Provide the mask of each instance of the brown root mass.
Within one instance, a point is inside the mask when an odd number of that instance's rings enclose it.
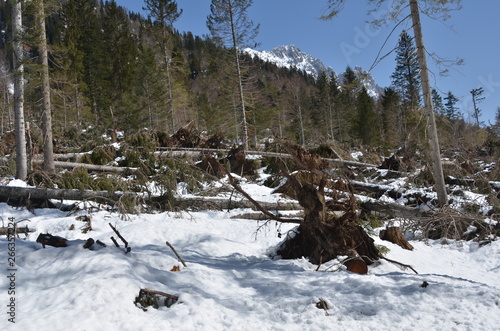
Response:
[[[299,146],[286,144],[287,149],[302,170],[307,171],[315,178],[316,185],[299,181],[297,176],[286,175],[290,186],[294,191],[295,196],[304,210],[304,219],[295,236],[291,236],[284,241],[278,249],[278,253],[282,258],[291,259],[306,257],[314,264],[320,264],[341,256],[347,256],[351,259],[361,259],[367,266],[379,258],[379,253],[372,239],[359,224],[355,200],[352,194],[349,198],[343,197],[335,192],[332,195],[335,203],[326,203],[324,189],[329,179],[329,175],[321,162],[316,157],[312,156]],[[344,213],[339,218],[329,207],[334,205],[336,209],[342,207]],[[318,176],[322,179],[317,182]]]

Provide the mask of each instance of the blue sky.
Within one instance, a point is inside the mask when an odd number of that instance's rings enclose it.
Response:
[[[360,66],[365,70],[369,70],[376,58],[394,25],[376,31],[365,22],[370,19],[367,12],[369,8],[363,0],[349,1],[338,17],[331,21],[322,21],[318,19],[326,8],[326,0],[255,0],[249,11],[250,18],[261,25],[260,32],[256,40],[260,43],[259,50],[269,50],[277,46],[293,44],[303,51],[320,59],[337,72],[343,72],[347,66]],[[423,17],[424,40],[429,53],[435,53],[442,58],[451,59],[464,58],[464,65],[451,68],[447,77],[440,77],[438,67],[430,61],[432,85],[444,94],[450,91],[461,100],[458,105],[466,118],[471,120],[472,102],[470,90],[483,86],[485,99],[478,105],[482,112],[481,121],[494,123],[496,110],[500,105],[500,21],[498,17],[500,10],[500,1],[482,0],[463,0],[463,10],[452,13],[452,18],[444,23]],[[183,14],[173,27],[181,31],[190,31],[199,36],[207,34],[206,19],[209,12],[211,0],[177,0],[178,7],[183,9]],[[390,54],[372,70],[372,74],[378,84],[384,87],[391,85],[390,77],[395,67],[395,54]],[[407,23],[398,27],[381,52],[383,56],[396,46],[398,34],[404,29],[411,26]],[[143,0],[115,0],[118,4],[136,12],[142,12]]]

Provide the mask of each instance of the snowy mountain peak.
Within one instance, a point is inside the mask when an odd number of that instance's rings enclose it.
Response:
[[[244,49],[244,51],[253,57],[257,57],[262,60],[273,63],[280,67],[293,68],[303,71],[316,78],[322,73],[326,71],[328,77],[332,74],[336,75],[334,71],[331,67],[326,67],[321,60],[311,55],[300,50],[299,48],[292,44],[279,46],[269,51],[259,51],[248,48]],[[371,97],[376,98],[381,94],[382,89],[377,85],[369,72],[365,71],[360,67],[356,65],[354,71],[358,79],[365,87]],[[337,78],[341,83],[343,74],[340,74]]]
[[[248,48],[244,50],[247,53],[254,57],[256,56],[262,60],[274,63],[279,67],[294,68],[301,70],[314,77],[318,77],[323,72],[327,71],[328,74],[333,73],[333,69],[326,67],[321,60],[309,54],[302,51],[294,45],[283,45],[275,48],[270,51],[259,51]]]

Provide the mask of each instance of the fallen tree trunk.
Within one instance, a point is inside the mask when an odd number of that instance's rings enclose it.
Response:
[[[70,162],[58,161],[54,161],[55,167],[64,169],[85,168],[91,171],[106,172],[122,173],[127,172],[135,172],[139,169],[134,168],[122,167],[109,166],[103,165],[98,165],[82,163]],[[32,160],[32,164],[42,164],[44,160]]]
[[[434,217],[438,215],[438,213],[430,210],[423,210],[418,208],[414,208],[392,203],[386,203],[378,201],[372,200],[361,202],[361,208],[372,213],[378,214],[385,217],[390,218],[405,218],[410,219],[427,218]]]
[[[32,232],[35,232],[35,230],[27,228],[29,227],[27,226],[25,227],[17,227],[13,228],[5,227],[0,227],[0,235],[6,235],[8,236],[13,235],[24,234],[28,234]]]
[[[161,147],[156,150],[165,152],[172,153],[172,155],[184,155],[187,153],[228,153],[232,150],[228,149],[220,149],[198,148],[175,148]],[[323,158],[321,159],[331,163],[340,165],[358,167],[366,168],[369,167],[378,167],[377,165],[360,162],[341,159]],[[285,153],[270,152],[264,151],[245,151],[245,154],[250,155],[258,155],[264,157],[271,157],[288,159],[293,157],[289,154]]]
[[[105,203],[116,203],[119,199],[125,195],[136,195],[139,193],[131,192],[119,193],[115,192],[68,189],[55,189],[27,187],[0,186],[0,202],[9,202],[13,200],[69,200],[83,201],[87,200]],[[254,204],[246,200],[222,198],[191,198],[181,197],[176,199],[171,203],[171,207],[183,210],[212,209],[221,210],[243,208],[255,208]],[[299,204],[295,202],[288,201],[286,202],[261,202],[262,206],[269,210],[298,210],[302,209]],[[151,202],[154,203],[164,202],[165,197],[151,197]]]
[[[7,202],[12,199],[39,200],[46,200],[50,199],[63,200],[94,200],[98,199],[108,201],[117,201],[121,195],[115,193],[111,193],[107,191],[93,191],[87,190],[65,189],[56,189],[42,188],[24,187],[4,186],[0,186],[0,201]]]
[[[183,210],[193,210],[210,209],[221,210],[245,208],[251,208],[255,210],[257,209],[253,203],[247,200],[235,200],[224,198],[184,198],[176,198],[173,203],[173,207]],[[276,203],[272,202],[258,202],[262,207],[268,210],[301,210],[302,208],[297,202],[281,202]]]

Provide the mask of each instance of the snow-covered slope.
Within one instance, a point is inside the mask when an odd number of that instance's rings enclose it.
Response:
[[[332,74],[336,75],[335,71],[330,67],[326,67],[321,60],[309,54],[302,51],[294,45],[287,45],[285,46],[279,46],[269,51],[259,51],[249,48],[245,49],[244,51],[253,57],[257,57],[264,61],[273,63],[280,67],[293,68],[303,71],[316,78],[322,73],[326,71],[328,78]],[[382,89],[377,85],[370,72],[363,70],[360,66],[356,66],[353,70],[360,81],[367,90],[370,96],[377,98],[381,93]],[[337,79],[340,83],[342,80],[343,73],[337,75]]]
[[[269,253],[282,239],[292,225],[270,223],[258,229],[263,223],[230,217],[252,210],[212,211],[132,215],[125,221],[119,214],[102,211],[92,213],[92,231],[81,233],[86,224],[76,219],[77,214],[70,215],[54,209],[37,209],[32,213],[25,209],[17,209],[0,202],[0,214],[6,226],[10,216],[36,230],[26,240],[22,234],[15,242],[15,266],[8,266],[8,242],[4,235],[0,237],[0,303],[3,308],[0,330],[40,331],[77,330],[358,330],[499,330],[500,302],[500,240],[480,248],[476,242],[464,242],[442,245],[437,242],[411,242],[415,249],[408,251],[374,236],[375,242],[391,249],[387,257],[409,264],[420,273],[404,270],[385,261],[370,267],[369,274],[359,275],[345,271],[337,260],[321,266],[319,271],[305,259],[291,260],[269,259]],[[179,302],[168,308],[141,310],[133,302],[142,287],[179,296]],[[46,232],[69,239],[69,248],[42,247],[35,241],[38,235]],[[244,189],[259,200],[266,201],[280,199],[267,188],[243,183]],[[127,254],[111,242],[110,237],[115,235],[108,223],[114,224],[133,249]],[[97,246],[94,250],[82,249],[88,237],[107,243],[107,247]],[[182,267],[166,243],[170,242],[186,262],[187,268]],[[14,297],[15,324],[8,321],[7,306]],[[316,308],[320,299],[328,305],[328,310]],[[13,279],[8,279],[7,268],[15,269]],[[169,271],[175,266],[181,266],[181,272]]]
[[[322,61],[315,57],[302,51],[294,45],[288,45],[284,46],[279,46],[269,51],[259,51],[248,48],[243,50],[252,56],[256,56],[262,60],[273,63],[280,67],[293,68],[303,71],[312,76],[317,77],[326,70],[328,75],[333,72],[333,68],[327,68]]]

